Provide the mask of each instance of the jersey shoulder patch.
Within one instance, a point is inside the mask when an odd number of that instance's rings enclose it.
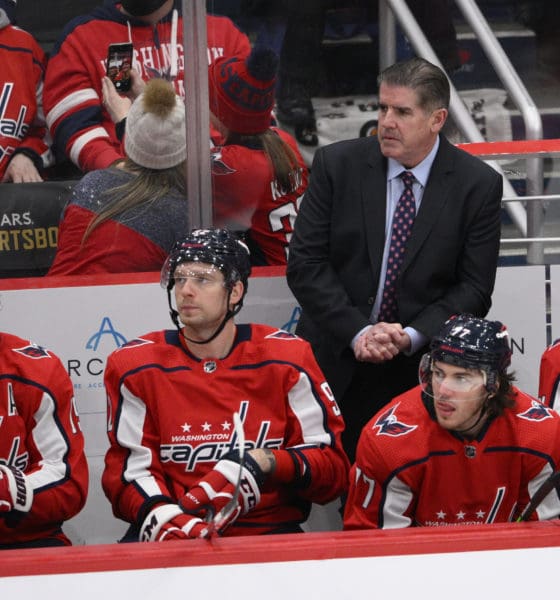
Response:
[[[116,352],[123,350],[134,348],[145,345],[150,344],[154,344],[155,341],[142,338],[134,338],[123,345],[116,350]]]
[[[212,175],[227,175],[236,172],[236,169],[228,165],[224,160],[222,156],[221,148],[219,149],[215,149],[211,154],[211,171]]]
[[[395,413],[400,403],[398,403],[389,409],[381,413],[372,426],[372,429],[377,428],[376,435],[386,435],[396,437],[408,434],[416,429],[418,425],[409,425],[399,420]]]
[[[30,343],[29,345],[19,348],[13,348],[12,350],[18,353],[31,359],[51,358],[51,354],[43,347],[33,343]]]
[[[546,419],[553,418],[552,411],[539,401],[535,399],[533,399],[530,407],[526,410],[516,415],[518,417],[530,421],[542,421]]]
[[[298,340],[302,339],[296,335],[281,329],[272,332],[266,335],[264,339],[271,339],[294,340]]]

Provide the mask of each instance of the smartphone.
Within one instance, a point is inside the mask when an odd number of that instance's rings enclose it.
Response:
[[[132,67],[133,55],[133,47],[132,43],[115,43],[109,45],[107,59],[106,74],[112,81],[115,87],[121,94],[129,91],[131,87],[131,83],[130,72]]]

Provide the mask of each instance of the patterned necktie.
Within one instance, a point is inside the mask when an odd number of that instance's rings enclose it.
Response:
[[[415,179],[413,174],[407,170],[400,174],[404,184],[404,190],[398,201],[393,218],[390,245],[388,256],[385,283],[379,312],[378,321],[393,322],[398,322],[398,313],[396,299],[396,282],[404,256],[407,241],[410,235],[416,214],[415,201],[412,186]]]

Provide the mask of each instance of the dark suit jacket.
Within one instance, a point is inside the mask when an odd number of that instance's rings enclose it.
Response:
[[[387,161],[381,154],[377,138],[368,137],[338,142],[318,149],[313,161],[309,186],[301,204],[290,245],[287,272],[288,283],[303,311],[296,333],[310,341],[329,382],[341,377],[346,381],[351,377],[353,354],[348,352],[349,344],[357,332],[367,325],[378,288],[385,239],[386,183]],[[431,337],[452,314],[463,312],[484,317],[490,309],[499,252],[502,187],[502,176],[480,160],[459,149],[440,136],[440,144],[405,253],[402,271],[397,283],[397,301],[401,323]]]

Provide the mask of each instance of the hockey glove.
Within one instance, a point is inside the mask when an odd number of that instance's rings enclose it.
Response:
[[[139,541],[167,541],[181,539],[203,538],[208,535],[208,528],[207,524],[197,517],[185,514],[177,504],[164,504],[155,508],[148,514],[141,527],[139,537]]]
[[[254,508],[260,501],[260,491],[265,479],[265,475],[255,460],[249,455],[245,455],[243,465],[239,465],[239,453],[234,451],[229,453],[216,463],[213,469],[186,493],[186,495],[178,502],[185,512],[199,516],[207,521],[211,521],[232,499],[236,493],[237,483],[241,477],[236,503],[224,520],[216,524],[217,531],[222,531],[240,516],[245,514]]]
[[[29,512],[33,501],[33,490],[26,476],[17,468],[4,465],[0,465],[0,514],[14,510],[25,512]]]

